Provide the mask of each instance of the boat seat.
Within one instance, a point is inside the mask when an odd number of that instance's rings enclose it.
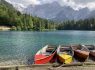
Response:
[[[63,52],[60,53],[63,54],[67,54],[69,53]]]
[[[47,56],[51,54],[50,52],[44,52],[43,55]]]
[[[60,48],[60,52],[62,52],[67,51],[67,52],[71,50],[68,48]]]
[[[59,47],[62,49],[69,49],[71,47]]]
[[[54,48],[48,48],[47,47],[46,52],[53,52]]]
[[[82,46],[77,46],[79,45],[75,46],[72,46],[72,49],[77,50],[77,49],[81,50],[82,48]]]

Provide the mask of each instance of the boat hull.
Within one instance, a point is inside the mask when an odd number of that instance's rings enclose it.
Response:
[[[90,51],[89,55],[91,59],[95,61],[95,52],[91,51]]]
[[[89,56],[89,52],[83,51],[79,50],[81,51],[77,50],[74,50],[74,57],[78,60],[82,62],[86,61],[86,60],[88,57]]]
[[[56,53],[56,50],[54,53],[48,56],[44,56],[43,59],[41,56],[40,59],[36,59],[34,60],[34,64],[44,64],[48,63],[52,61],[54,61],[53,58]],[[35,57],[37,56],[36,54]]]
[[[65,64],[69,64],[73,62],[73,60],[72,56],[65,54],[58,54],[57,58],[58,56],[58,62],[59,62],[63,64],[64,63]]]

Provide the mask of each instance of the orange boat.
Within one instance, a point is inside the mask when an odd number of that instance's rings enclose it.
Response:
[[[71,46],[73,51],[74,51],[74,56],[78,61],[82,62],[86,61],[89,56],[89,50],[83,45],[73,45]]]
[[[54,60],[53,58],[56,53],[56,47],[52,45],[47,45],[44,47],[35,54],[34,60],[34,64],[45,64],[50,62]]]

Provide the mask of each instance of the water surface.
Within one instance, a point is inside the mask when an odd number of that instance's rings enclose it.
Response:
[[[17,64],[14,62],[17,61],[15,62],[19,61],[17,62],[21,61],[25,63],[26,63],[27,59],[29,58],[33,58],[34,54],[41,48],[47,44],[52,44],[56,45],[63,44],[94,44],[95,46],[95,31],[62,31],[46,32],[31,32],[27,31],[23,32],[19,31],[20,32],[16,31],[18,32],[14,31],[6,31],[2,32],[1,30],[0,35],[0,60],[1,64],[2,62],[4,63],[5,61],[5,63],[9,62],[9,63],[13,62],[13,64]]]

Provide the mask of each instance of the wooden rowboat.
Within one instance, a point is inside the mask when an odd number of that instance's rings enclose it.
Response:
[[[34,60],[34,64],[44,64],[48,63],[53,60],[54,55],[56,54],[56,50],[55,46],[51,45],[47,45],[44,47],[35,54]]]
[[[72,58],[73,54],[72,51],[70,47],[71,46],[65,46],[59,45],[59,47],[57,49],[57,53],[58,57],[57,55],[58,59],[58,62],[62,63],[69,64],[73,62],[73,56]]]
[[[89,50],[83,45],[73,45],[71,46],[74,52],[74,55],[75,59],[81,62],[82,62],[86,61],[89,56]]]
[[[95,46],[93,45],[85,45],[89,50],[90,54],[89,52],[89,58],[95,61]]]

